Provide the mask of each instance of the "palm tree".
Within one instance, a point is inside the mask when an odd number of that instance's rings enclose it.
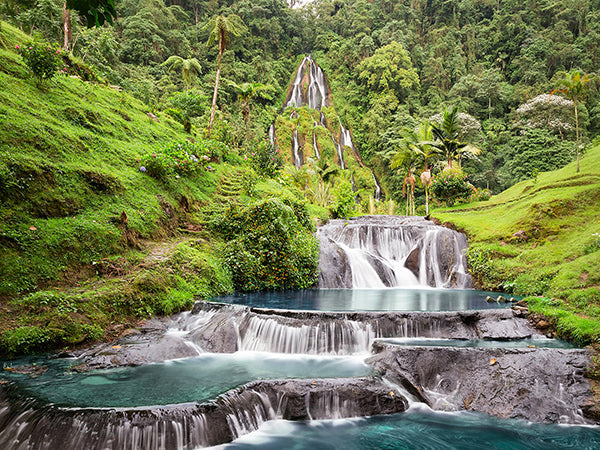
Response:
[[[576,128],[576,144],[577,172],[578,174],[580,171],[579,142],[578,111],[577,102],[584,97],[589,79],[587,74],[581,74],[579,70],[573,69],[565,75],[565,79],[559,80],[557,89],[553,90],[550,94],[551,95],[557,92],[563,93],[566,97],[573,101],[574,105]]]
[[[259,83],[252,83],[246,82],[239,85],[232,81],[228,81],[228,84],[238,92],[238,96],[241,102],[241,110],[246,129],[246,134],[248,134],[248,119],[250,111],[250,101],[256,98],[268,101],[272,100],[273,98],[270,93],[275,90],[272,86]]]
[[[403,189],[402,193],[406,198],[406,215],[415,215],[415,203],[414,192],[416,180],[413,174],[418,165],[418,154],[407,144],[392,157],[390,163],[390,167],[393,169],[399,168],[405,175],[403,182]]]
[[[245,25],[239,16],[233,14],[228,16],[224,16],[220,15],[212,18],[203,28],[205,30],[210,30],[207,45],[211,46],[217,43],[219,49],[217,69],[215,83],[210,120],[207,131],[207,137],[210,137],[210,135],[215,116],[217,96],[221,67],[222,56],[224,51],[228,48],[231,40],[231,36],[239,36],[247,30]]]
[[[457,160],[460,166],[460,160],[463,154],[468,153],[475,155],[480,153],[480,150],[475,147],[460,141],[460,137],[458,108],[455,105],[451,110],[445,109],[441,125],[431,125],[431,130],[436,140],[424,143],[435,147],[439,153],[445,158],[448,163],[448,168],[452,168],[452,160]]]
[[[167,66],[169,71],[181,69],[182,73],[182,77],[184,82],[186,86],[186,92],[188,92],[191,86],[192,76],[193,74],[199,75],[203,72],[200,64],[196,58],[186,59],[179,56],[173,55],[168,58],[162,65]]]
[[[407,136],[414,150],[423,164],[423,170],[420,176],[421,183],[425,190],[426,200],[426,214],[429,215],[429,188],[432,179],[429,164],[430,160],[436,159],[439,154],[436,148],[429,144],[433,139],[432,125],[423,122],[417,129]]]

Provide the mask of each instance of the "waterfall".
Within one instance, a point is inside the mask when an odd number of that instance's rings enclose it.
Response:
[[[34,400],[16,400],[11,386],[0,386],[0,423],[3,427],[0,436],[0,447],[8,449],[78,449],[103,450],[109,448],[152,450],[195,448],[223,444],[255,430],[264,422],[275,419],[302,420],[357,417],[378,414],[388,414],[406,411],[409,402],[402,396],[388,396],[389,388],[382,381],[368,377],[310,380],[278,380],[253,382],[219,396],[215,401],[199,404],[194,403],[146,408],[61,408]]]
[[[321,113],[320,111],[320,124],[325,128],[327,128],[326,122],[326,118],[322,111]]]
[[[274,148],[275,148],[276,142],[276,136],[275,123],[271,124],[268,130],[268,137],[270,142],[273,147]]]
[[[295,354],[317,354],[346,355],[368,353],[375,339],[396,337],[409,338],[437,338],[472,339],[480,338],[491,339],[521,338],[530,337],[535,333],[525,318],[515,318],[510,310],[494,310],[467,312],[360,312],[280,311],[204,302],[200,302],[195,306],[193,314],[187,318],[185,327],[189,332],[188,338],[207,351],[225,353],[240,351],[253,351]]]
[[[324,72],[313,60],[311,55],[304,57],[298,68],[287,99],[284,108],[291,106],[301,107],[306,106],[318,110],[325,106],[329,106],[328,99],[329,89]]]
[[[338,117],[340,128],[340,144],[342,147],[350,147],[356,155],[356,148],[355,148],[352,140],[351,135],[349,130],[345,129]]]
[[[296,74],[289,97],[284,107],[293,106],[299,107],[303,106],[302,84],[301,83],[306,71],[305,66],[309,58],[305,56],[297,70]]]
[[[315,121],[313,130],[312,135],[313,150],[314,150],[315,159],[319,160],[320,158],[320,152],[317,143],[315,128],[319,126],[318,122]]]
[[[298,170],[303,164],[303,154],[302,149],[299,144],[298,136],[298,132],[296,128],[293,134],[292,146],[293,158],[294,165]]]
[[[382,190],[380,185],[379,184],[374,172],[372,172],[373,178],[375,185],[375,193],[374,197],[376,201],[380,201],[382,197]]]
[[[331,137],[337,152],[340,168],[341,166],[342,170],[346,169],[343,153],[343,147],[337,142],[336,141],[334,136],[332,135]]]
[[[418,217],[382,216],[365,216],[347,221],[334,219],[324,226],[320,227],[318,233],[321,243],[319,287],[324,288],[367,288],[425,286],[444,288],[471,288],[471,279],[466,268],[466,238],[462,234]]]

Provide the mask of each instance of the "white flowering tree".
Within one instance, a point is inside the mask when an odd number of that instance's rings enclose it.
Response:
[[[574,105],[573,101],[563,97],[549,94],[540,94],[518,107],[516,111],[518,119],[517,125],[521,127],[524,133],[530,129],[546,129],[551,132],[557,134],[562,138],[567,134],[574,131],[574,120],[572,112]]]

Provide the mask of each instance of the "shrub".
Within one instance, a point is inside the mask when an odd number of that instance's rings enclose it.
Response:
[[[51,79],[57,72],[58,66],[60,59],[60,50],[57,45],[38,41],[35,41],[27,45],[15,47],[22,57],[25,63],[37,78],[39,82]]]
[[[331,209],[334,218],[347,218],[356,212],[356,205],[355,196],[358,194],[352,190],[352,186],[349,180],[342,180],[334,190],[335,198],[335,202]]]
[[[279,150],[274,147],[268,139],[264,139],[256,144],[252,145],[249,159],[254,170],[259,174],[266,177],[273,178],[277,176],[284,165],[284,161],[279,152]]]
[[[469,202],[486,201],[490,199],[491,197],[491,193],[489,189],[478,188],[474,188],[474,189],[469,198]]]
[[[446,169],[439,174],[433,177],[430,188],[431,194],[438,200],[446,203],[446,205],[451,206],[458,200],[467,198],[474,193],[474,188],[467,180],[467,175],[460,169],[456,169]]]
[[[179,176],[192,175],[205,170],[213,170],[209,163],[218,159],[223,153],[227,151],[227,147],[220,142],[212,140],[205,140],[197,143],[186,142],[174,144],[161,150],[148,153],[141,158],[141,163],[140,170],[157,179],[165,181],[172,176]]]
[[[231,208],[223,218],[221,229],[223,235],[228,241],[224,250],[224,258],[231,272],[235,289],[244,291],[282,289],[300,289],[310,287],[316,281],[318,261],[318,245],[314,236],[305,206],[299,203],[289,202],[291,207],[277,199],[268,199],[243,208]]]

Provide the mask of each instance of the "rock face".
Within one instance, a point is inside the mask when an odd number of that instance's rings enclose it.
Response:
[[[472,410],[504,418],[517,418],[537,422],[588,423],[580,412],[590,395],[590,386],[583,374],[589,360],[589,353],[583,349],[549,349],[535,348],[517,349],[495,348],[429,348],[421,347],[405,348],[377,342],[374,346],[375,355],[366,362],[375,366],[384,377],[403,387],[409,392],[435,409],[446,410]]]
[[[472,311],[440,312],[332,312],[275,310],[209,302],[197,302],[192,314],[187,313],[178,317],[179,332],[175,334],[155,329],[139,335],[129,336],[110,344],[97,347],[80,354],[83,369],[114,367],[122,365],[137,365],[169,359],[197,355],[202,352],[229,353],[242,350],[305,354],[352,354],[370,351],[375,338],[409,337],[468,339],[490,339],[497,340],[542,337],[519,313],[507,309]]]
[[[0,448],[96,449],[117,448],[131,448],[148,450],[171,448],[194,448],[225,443],[256,429],[265,421],[275,419],[299,420],[353,417],[380,414],[388,414],[405,411],[407,407],[407,400],[398,394],[391,395],[388,386],[373,378],[353,378],[328,380],[282,380],[254,382],[220,396],[216,401],[208,403],[129,409],[63,409],[30,400],[15,399],[11,386],[0,386]]]
[[[465,254],[467,246],[466,238],[462,233],[437,225],[420,217],[384,216],[364,216],[346,220],[331,220],[326,225],[319,227],[318,234],[320,241],[320,267],[319,288],[370,288],[420,286],[463,288],[472,287],[472,282],[467,270]]]

